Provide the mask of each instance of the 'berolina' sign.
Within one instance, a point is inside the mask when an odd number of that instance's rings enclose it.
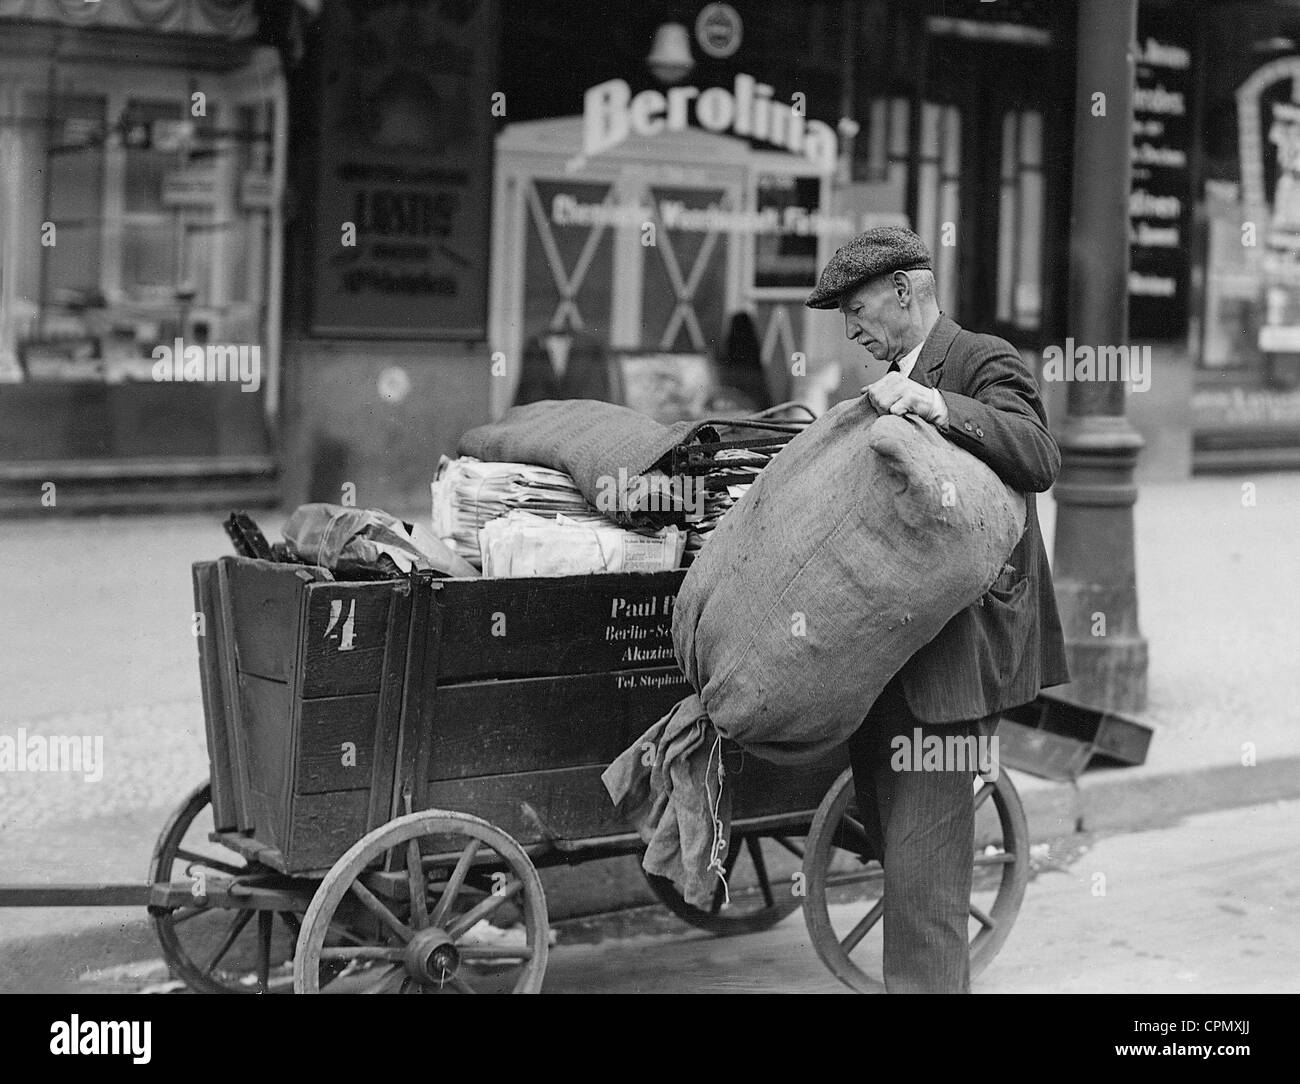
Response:
[[[718,86],[701,89],[694,86],[669,87],[665,92],[647,88],[632,97],[629,83],[618,78],[591,87],[584,96],[584,155],[589,156],[608,150],[634,134],[645,137],[686,129],[690,112],[699,126],[715,133],[725,132],[770,143],[806,157],[821,173],[834,170],[838,151],[836,132],[826,123],[803,116],[801,108],[772,99],[773,88],[745,74],[737,74],[731,91]]]

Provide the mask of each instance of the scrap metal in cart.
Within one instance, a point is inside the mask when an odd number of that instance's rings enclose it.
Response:
[[[193,566],[196,605],[207,632],[198,640],[211,776],[169,818],[154,849],[146,885],[0,886],[0,906],[145,904],[173,974],[193,990],[209,992],[536,992],[543,989],[551,924],[540,869],[642,852],[643,842],[612,806],[599,777],[607,764],[690,691],[671,653],[671,609],[684,572],[613,574],[541,579],[451,580],[418,575],[396,580],[345,583],[312,566],[230,556]],[[722,935],[766,930],[802,905],[816,952],[838,978],[859,991],[879,990],[883,875],[867,848],[844,755],[799,770],[771,765],[731,747],[725,755],[735,811],[725,859],[731,899],[719,887],[708,909],[689,907],[669,882],[650,877],[654,894],[688,924]],[[978,974],[997,953],[1014,922],[1030,872],[1028,834],[1020,800],[1005,770],[992,782],[974,778],[977,835],[970,919],[972,973]]]

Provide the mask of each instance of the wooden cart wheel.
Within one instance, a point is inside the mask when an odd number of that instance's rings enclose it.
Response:
[[[794,892],[792,880],[772,879],[763,847],[764,838],[773,846],[768,849],[782,848],[802,860],[804,851],[798,842],[785,835],[762,836],[748,835],[737,841],[740,845],[729,848],[724,865],[731,888],[731,901],[726,903],[726,894],[720,881],[707,911],[688,904],[674,884],[667,878],[645,873],[647,882],[660,901],[679,918],[693,926],[721,936],[758,932],[771,928],[797,909],[802,901]],[[741,886],[741,880],[758,882],[752,886]]]
[[[883,898],[883,872],[878,862],[861,858],[865,837],[856,809],[852,771],[847,769],[832,786],[816,813],[809,834],[804,865],[806,884],[805,916],[815,951],[836,977],[859,992],[884,992],[881,966]],[[1020,908],[1030,872],[1028,828],[1021,801],[1004,769],[994,784],[975,778],[976,840],[970,921],[971,978],[983,972],[1005,942]]]
[[[452,811],[430,810],[400,816],[363,837],[336,862],[318,888],[304,916],[294,964],[294,990],[300,993],[338,992],[413,993],[540,992],[547,960],[549,926],[543,887],[530,858],[512,837],[480,818]],[[335,917],[348,909],[375,917],[371,935],[348,944],[325,946],[326,936]],[[525,942],[510,944],[484,935],[492,930],[486,920],[509,902],[521,912]],[[452,855],[443,861],[422,858],[420,841],[439,855]],[[390,851],[395,859],[384,867],[400,871],[396,877],[376,871]],[[359,929],[355,921],[344,922],[350,929]]]
[[[224,909],[197,903],[175,909],[149,908],[163,952],[173,975],[197,992],[227,994],[259,993],[290,986],[288,963],[292,957],[300,920],[293,911],[280,912]],[[196,787],[168,819],[155,845],[150,863],[150,883],[196,880],[199,876],[242,876],[275,872],[250,862],[237,853],[208,839],[212,827],[210,785],[206,782]]]

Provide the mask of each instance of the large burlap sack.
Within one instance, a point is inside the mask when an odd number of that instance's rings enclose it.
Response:
[[[673,635],[677,660],[695,690],[609,766],[602,778],[614,802],[647,842],[646,871],[673,879],[689,903],[707,908],[723,864],[718,860],[728,831],[730,790],[720,769],[719,734],[769,761],[794,763],[816,759],[851,736],[889,679],[960,610],[973,603],[993,584],[1024,529],[1025,504],[987,466],[914,416],[877,415],[865,397],[838,404],[792,440],[720,523],[687,574],[674,604]]]
[[[1025,499],[1003,484],[988,466],[947,440],[931,425],[913,416],[877,415],[865,397],[839,404],[790,442],[722,521],[686,576],[674,608],[673,633],[677,658],[717,730],[763,758],[786,763],[814,759],[849,737],[890,678],[957,613],[978,599],[994,582],[1024,529]]]

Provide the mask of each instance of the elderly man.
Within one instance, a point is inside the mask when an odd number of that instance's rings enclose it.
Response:
[[[966,331],[938,310],[930,252],[912,230],[886,226],[863,233],[834,253],[806,304],[813,309],[840,309],[848,338],[890,365],[888,374],[862,390],[880,412],[912,413],[935,425],[946,438],[985,462],[1008,486],[1027,495],[1026,527],[998,582],[975,604],[960,612],[896,674],[867,713],[849,748],[857,802],[871,846],[884,867],[884,977],[889,992],[969,992],[968,928],[974,839],[973,785],[970,770],[893,771],[891,741],[901,734],[910,745],[918,728],[922,734],[991,736],[1002,711],[1034,700],[1040,688],[1068,682],[1062,633],[1033,495],[1052,486],[1060,466],[1059,449],[1049,430],[1034,377],[1013,346],[1000,338]]]

